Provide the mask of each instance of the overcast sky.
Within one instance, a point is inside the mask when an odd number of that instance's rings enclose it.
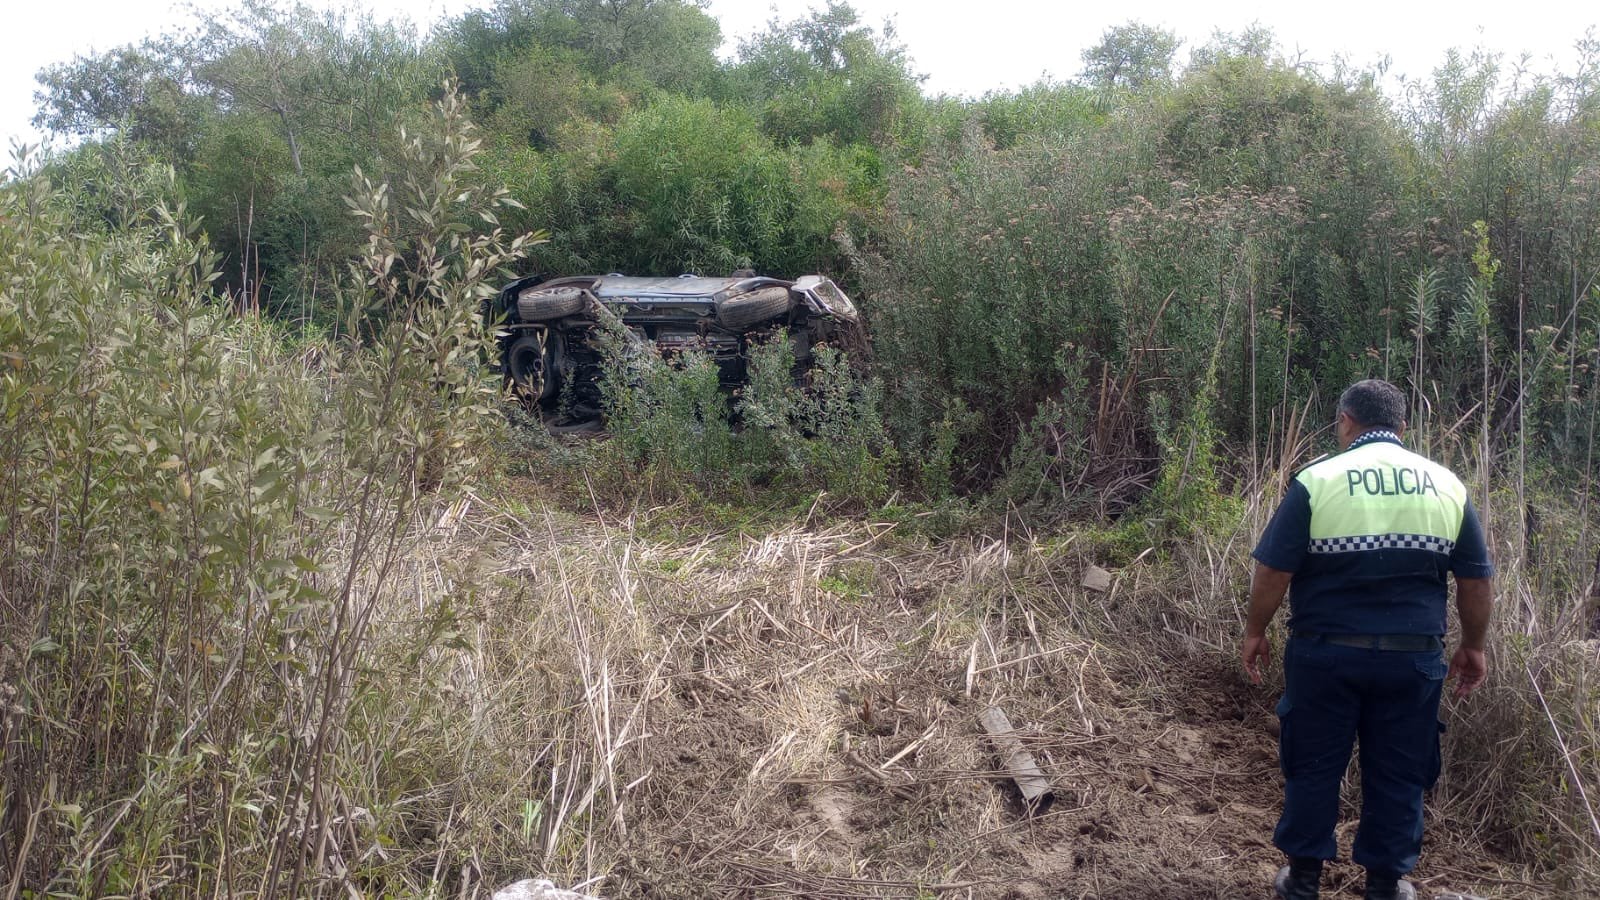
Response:
[[[1218,29],[1237,32],[1257,22],[1274,30],[1285,53],[1309,62],[1330,63],[1337,55],[1363,67],[1389,57],[1391,74],[1425,76],[1451,47],[1503,50],[1509,62],[1527,53],[1534,69],[1573,68],[1577,57],[1573,46],[1600,17],[1591,3],[1526,0],[1517,3],[1346,0],[1341,3],[1270,3],[1247,0],[1124,0],[1120,3],[1030,2],[1023,0],[854,0],[853,5],[874,26],[891,16],[930,92],[978,95],[990,89],[1016,87],[1047,74],[1066,79],[1080,71],[1080,54],[1109,27],[1133,19],[1172,29],[1185,41],[1179,60]],[[0,132],[38,140],[28,123],[33,113],[34,73],[47,64],[130,42],[168,29],[187,19],[184,7],[169,0],[23,0],[11,4],[0,32]],[[722,24],[728,50],[775,14],[789,20],[824,0],[711,0],[709,10]],[[383,13],[405,15],[423,27],[485,0],[393,0],[372,5]],[[217,0],[199,0],[202,6],[225,5]],[[332,5],[338,0],[311,0],[317,5]]]

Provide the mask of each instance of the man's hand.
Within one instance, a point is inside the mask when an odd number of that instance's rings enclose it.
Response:
[[[1265,635],[1251,635],[1247,634],[1242,641],[1240,652],[1242,664],[1252,683],[1259,685],[1262,681],[1259,664],[1271,664],[1271,649],[1270,644]]]
[[[1240,654],[1243,667],[1254,684],[1261,684],[1260,662],[1271,663],[1271,649],[1266,637],[1268,626],[1281,604],[1293,577],[1292,573],[1275,569],[1258,562],[1253,572],[1250,588],[1250,604]]]
[[[1476,649],[1463,645],[1455,651],[1450,664],[1450,677],[1457,679],[1453,697],[1460,699],[1465,698],[1481,685],[1486,678],[1487,668],[1485,655],[1483,649]]]

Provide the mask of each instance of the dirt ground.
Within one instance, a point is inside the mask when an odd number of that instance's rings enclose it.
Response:
[[[649,622],[656,661],[638,668],[631,702],[644,709],[649,737],[629,760],[615,818],[624,821],[602,889],[605,896],[1094,898],[1128,900],[1271,897],[1270,880],[1283,858],[1269,843],[1282,791],[1276,752],[1275,686],[1250,686],[1231,663],[1232,648],[1181,623],[1182,605],[1161,594],[1181,588],[1145,560],[1146,575],[1120,570],[1109,594],[1080,586],[1089,558],[1073,548],[1004,540],[890,544],[874,525],[721,536],[686,542],[623,530],[614,521],[602,530],[580,525],[560,539],[568,552],[626,556],[632,577],[628,604]],[[1547,898],[1559,894],[1478,843],[1471,828],[1431,813],[1422,864],[1412,876],[1425,898],[1454,890],[1487,898]],[[1040,814],[1028,814],[977,720],[990,703],[1003,708],[1054,788],[1054,803]],[[1348,780],[1339,861],[1325,873],[1324,897],[1360,897],[1361,871],[1347,861],[1358,795]]]

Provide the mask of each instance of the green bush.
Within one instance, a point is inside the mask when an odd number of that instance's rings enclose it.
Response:
[[[10,278],[0,308],[0,529],[6,543],[0,578],[9,613],[0,624],[0,678],[7,687],[2,819],[31,822],[29,842],[10,846],[12,873],[37,895],[208,894],[250,883],[267,893],[316,893],[309,879],[325,877],[315,859],[334,819],[354,807],[377,811],[361,825],[375,834],[406,831],[407,749],[431,734],[364,717],[363,703],[407,665],[392,653],[396,637],[413,661],[451,633],[452,606],[391,610],[393,573],[417,542],[419,520],[469,482],[495,423],[494,392],[477,366],[483,336],[476,305],[499,267],[522,253],[527,239],[474,230],[504,198],[473,178],[474,139],[459,99],[447,93],[427,127],[405,142],[405,177],[392,185],[359,180],[348,202],[368,240],[337,291],[364,339],[288,341],[270,322],[240,317],[213,291],[216,257],[172,196],[172,174],[115,152],[106,155],[102,190],[115,214],[83,228],[83,190],[19,167],[0,188],[0,269]]]
[[[669,363],[654,348],[637,337],[617,320],[604,319],[596,335],[607,366],[601,388],[612,438],[607,444],[624,466],[634,470],[648,470],[665,476],[707,480],[729,472],[733,466],[733,437],[729,427],[730,407],[719,385],[719,372],[715,361],[703,352],[688,351]]]
[[[877,378],[862,377],[836,347],[816,347],[814,362],[797,384],[796,363],[790,342],[781,335],[756,347],[750,358],[750,383],[743,389],[737,405],[743,427],[740,436],[746,462],[761,477],[808,490],[822,490],[855,505],[879,504],[888,496],[899,460],[881,419],[882,388]]]
[[[703,489],[710,496],[750,497],[758,486],[783,497],[825,492],[843,504],[859,506],[881,503],[889,494],[898,460],[880,417],[881,386],[855,370],[841,351],[825,346],[816,348],[812,366],[798,367],[790,340],[781,331],[751,346],[747,383],[732,391],[720,383],[718,364],[705,353],[690,351],[667,360],[615,320],[606,319],[597,330],[596,340],[605,360],[604,392],[609,436],[595,453],[571,455],[568,465],[594,468],[605,484],[621,490],[639,486],[674,494],[690,489]]]

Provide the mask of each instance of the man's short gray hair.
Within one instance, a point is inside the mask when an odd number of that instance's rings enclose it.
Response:
[[[1339,402],[1339,411],[1348,415],[1359,424],[1368,428],[1380,428],[1396,431],[1404,427],[1406,420],[1406,399],[1401,390],[1389,382],[1379,379],[1367,379],[1354,383],[1342,393]]]

